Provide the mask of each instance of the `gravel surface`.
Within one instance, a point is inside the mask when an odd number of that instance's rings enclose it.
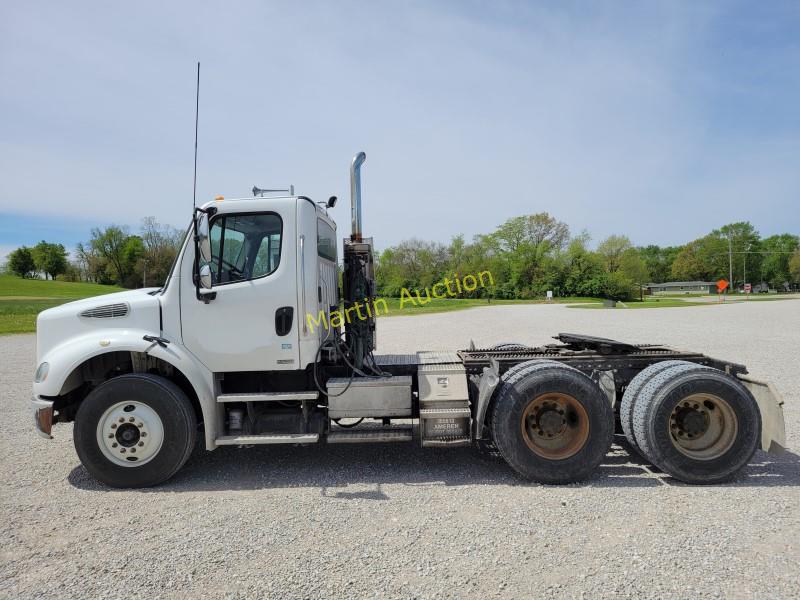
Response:
[[[30,381],[34,365],[34,336],[1,337],[0,502],[0,597],[332,597],[578,597],[582,596],[675,597],[799,597],[800,585],[800,459],[793,451],[778,457],[759,452],[737,481],[717,487],[688,487],[656,472],[617,444],[593,479],[579,485],[548,487],[520,481],[505,464],[469,449],[423,450],[414,445],[222,448],[212,453],[198,450],[174,479],[159,488],[142,491],[115,491],[97,484],[80,465],[72,446],[72,425],[57,425],[52,442],[34,434],[29,411]],[[380,352],[465,348],[472,335],[479,346],[506,341],[545,343],[558,331],[579,332],[633,341],[665,343],[748,364],[753,375],[773,381],[784,396],[789,447],[800,448],[800,300],[653,310],[607,311],[524,305],[490,307],[443,314],[384,318],[379,321]]]

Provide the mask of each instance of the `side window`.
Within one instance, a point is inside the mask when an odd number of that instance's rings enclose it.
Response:
[[[317,241],[318,255],[323,258],[336,262],[337,258],[337,244],[335,232],[331,226],[321,219],[318,219],[318,226]]]
[[[279,265],[282,234],[282,222],[278,215],[271,213],[262,214],[239,214],[218,217],[213,221],[210,232],[212,255],[211,267],[215,285],[219,285],[263,277],[275,271]]]

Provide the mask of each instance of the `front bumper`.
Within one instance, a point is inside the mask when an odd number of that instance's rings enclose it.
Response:
[[[35,398],[32,401],[32,405],[35,428],[38,434],[47,439],[53,439],[51,434],[54,415],[54,402]]]

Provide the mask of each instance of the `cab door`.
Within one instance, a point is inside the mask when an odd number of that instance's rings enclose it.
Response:
[[[181,289],[181,320],[183,344],[213,372],[292,370],[298,368],[298,313],[297,306],[294,202],[276,202],[268,210],[217,213],[210,222],[212,291],[216,296],[207,303],[197,300],[193,280],[193,249],[185,255],[182,266]]]

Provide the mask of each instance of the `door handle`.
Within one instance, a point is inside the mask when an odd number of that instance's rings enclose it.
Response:
[[[275,315],[275,329],[278,336],[285,336],[291,331],[293,319],[293,307],[289,306],[285,307],[277,308]]]

